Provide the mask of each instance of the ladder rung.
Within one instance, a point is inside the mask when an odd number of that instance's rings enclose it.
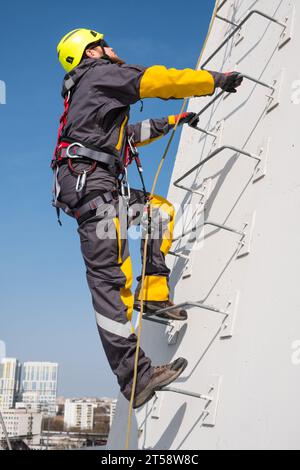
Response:
[[[231,21],[226,18],[219,15],[216,15],[216,18],[229,24],[236,27],[239,25]]]
[[[183,189],[190,191],[190,189],[183,186],[180,186],[179,183],[184,179],[192,174],[192,173],[205,164],[220,153],[227,149],[246,156],[250,158],[254,159],[258,161],[262,161],[260,157],[256,155],[243,150],[233,146],[227,145],[225,145],[220,147],[215,150],[199,163],[196,165],[177,180],[174,182],[174,186]]]
[[[156,313],[159,314],[169,312],[175,309],[180,308],[188,308],[197,307],[203,309],[204,309],[215,312],[215,313],[219,313],[223,315],[228,316],[228,313],[209,305],[205,304],[201,302],[191,301],[188,301],[169,307],[160,310]]]
[[[285,29],[286,25],[280,21],[273,17],[259,10],[251,10],[246,16],[236,27],[226,38],[221,44],[209,57],[203,64],[201,67],[203,69],[217,54],[230,40],[254,14],[256,14],[265,18],[272,22],[277,24],[281,26]]]
[[[229,0],[223,0],[219,6],[217,10],[219,12],[227,2]]]
[[[217,138],[217,134],[211,132],[199,127],[200,126],[192,126],[193,122],[192,120],[190,124],[189,122],[190,127],[191,127],[196,130],[202,133],[204,133],[215,138]]]
[[[177,252],[169,251],[168,254],[172,256],[187,260],[191,259],[190,258],[189,256],[176,253]]]
[[[241,236],[245,236],[245,233],[228,226],[211,221],[207,221],[203,223],[205,224],[203,225],[208,225],[216,227],[224,230],[233,233],[237,234]]]
[[[213,401],[213,398],[210,396],[202,394],[198,394],[187,390],[183,390],[172,387],[166,387],[160,390],[160,391],[164,392],[167,391],[185,395],[193,397],[204,400],[209,402]]]
[[[241,71],[241,76],[242,74],[244,78],[249,80],[250,81],[251,81],[266,88],[268,88],[274,91],[275,91],[275,87],[259,80],[246,74],[243,74]]]
[[[198,127],[199,126],[195,127],[192,125],[198,116],[199,117],[217,101],[222,95],[226,93],[223,89],[220,93],[219,93],[198,113],[195,116],[188,125],[194,129],[212,136],[216,137],[216,134],[214,134]],[[275,87],[247,74],[242,74],[244,73],[240,72],[242,76],[246,79],[271,90],[275,92]]]
[[[225,93],[223,90],[217,94],[199,113],[197,113],[191,122],[193,122],[196,118],[197,117],[201,116],[204,112],[212,106],[221,96],[225,94]]]
[[[162,320],[157,318],[151,317],[149,315],[145,314],[144,316],[143,314],[143,320],[146,320],[155,323],[161,324],[165,326],[172,326],[172,323],[170,321],[166,320]]]
[[[180,236],[173,239],[173,242],[179,241],[179,240],[192,233],[195,232],[202,227],[206,225],[208,225],[213,226],[232,233],[239,235],[243,238],[244,238],[246,234],[245,233],[228,226],[211,221],[208,220],[200,224],[196,225],[192,228],[181,234]]]

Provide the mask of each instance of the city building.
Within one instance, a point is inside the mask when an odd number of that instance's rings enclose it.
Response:
[[[108,434],[109,431],[112,424],[113,418],[115,414],[117,400],[109,398],[102,398],[97,400],[97,407],[94,411],[94,424],[93,428],[94,432],[101,434]]]
[[[116,411],[117,403],[117,399],[114,399],[110,400],[110,421],[109,426],[111,427]]]
[[[30,409],[35,412],[41,412],[50,416],[55,416],[56,412],[57,385],[58,375],[58,363],[38,362],[26,362],[24,365],[23,390],[22,400],[28,409]]]
[[[56,401],[56,405],[57,415],[60,416],[64,416],[65,398],[63,397],[57,397]]]
[[[19,437],[23,440],[27,440],[30,444],[39,444],[40,440],[42,424],[42,414],[19,409],[10,409],[12,410],[2,411],[2,415],[8,435],[11,438]],[[0,441],[4,441],[5,437],[4,431],[0,425]]]
[[[64,423],[66,428],[90,429],[91,430],[93,429],[94,415],[94,409],[97,408],[97,404],[96,399],[91,398],[91,399],[65,399],[64,419]]]
[[[0,362],[0,410],[4,411],[15,407],[15,402],[19,399],[21,376],[21,364],[17,359],[13,358],[2,358]]]

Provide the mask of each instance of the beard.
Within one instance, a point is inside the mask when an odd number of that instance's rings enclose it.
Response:
[[[113,57],[108,54],[107,53],[104,47],[102,47],[103,56],[101,57],[110,60],[111,63],[113,63],[121,65],[125,64],[125,61],[124,61],[119,57],[118,56],[115,52],[113,52],[114,56],[115,57]]]
[[[126,62],[122,60],[122,59],[118,57],[114,57],[114,58],[109,57],[110,61],[113,63],[119,64],[122,65],[126,63]]]

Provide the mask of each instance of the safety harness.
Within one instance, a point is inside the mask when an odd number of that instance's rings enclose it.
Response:
[[[130,197],[130,187],[127,174],[127,167],[135,160],[141,180],[145,201],[146,207],[148,207],[149,198],[147,193],[143,176],[143,169],[140,161],[138,152],[133,143],[133,136],[128,136],[125,148],[124,159],[123,163],[120,159],[107,153],[89,148],[78,142],[68,142],[67,138],[63,139],[63,135],[67,122],[68,113],[75,85],[71,73],[65,84],[67,93],[64,102],[64,110],[60,120],[60,125],[58,131],[57,143],[55,148],[51,166],[54,172],[53,205],[56,209],[58,224],[62,225],[60,218],[60,209],[63,209],[67,214],[76,218],[79,224],[90,217],[91,211],[95,211],[98,207],[104,203],[110,203],[114,200],[117,200],[120,193],[128,208]],[[75,208],[71,209],[59,200],[60,187],[58,181],[59,166],[67,163],[70,171],[75,177],[77,175],[76,192],[80,193],[84,188],[86,183],[87,177],[95,171],[98,163],[104,164],[111,173],[115,176],[118,181],[118,187],[110,191],[101,193],[89,201]],[[90,163],[90,167],[84,170],[80,170],[75,167],[73,161],[78,163],[82,162],[86,163]],[[150,209],[147,209],[148,213],[148,221],[150,227]]]

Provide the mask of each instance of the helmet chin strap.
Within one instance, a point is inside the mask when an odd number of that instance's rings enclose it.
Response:
[[[105,59],[110,61],[111,62],[112,62],[110,57],[107,55],[103,46],[101,46],[102,51],[103,53],[103,57],[102,55],[101,59]]]
[[[107,55],[103,46],[100,46],[102,50],[103,54],[103,57],[102,55],[101,59],[105,59],[109,61],[113,64],[116,63],[116,64],[120,64],[121,65],[126,63],[121,59],[119,58],[116,60],[113,59]]]

